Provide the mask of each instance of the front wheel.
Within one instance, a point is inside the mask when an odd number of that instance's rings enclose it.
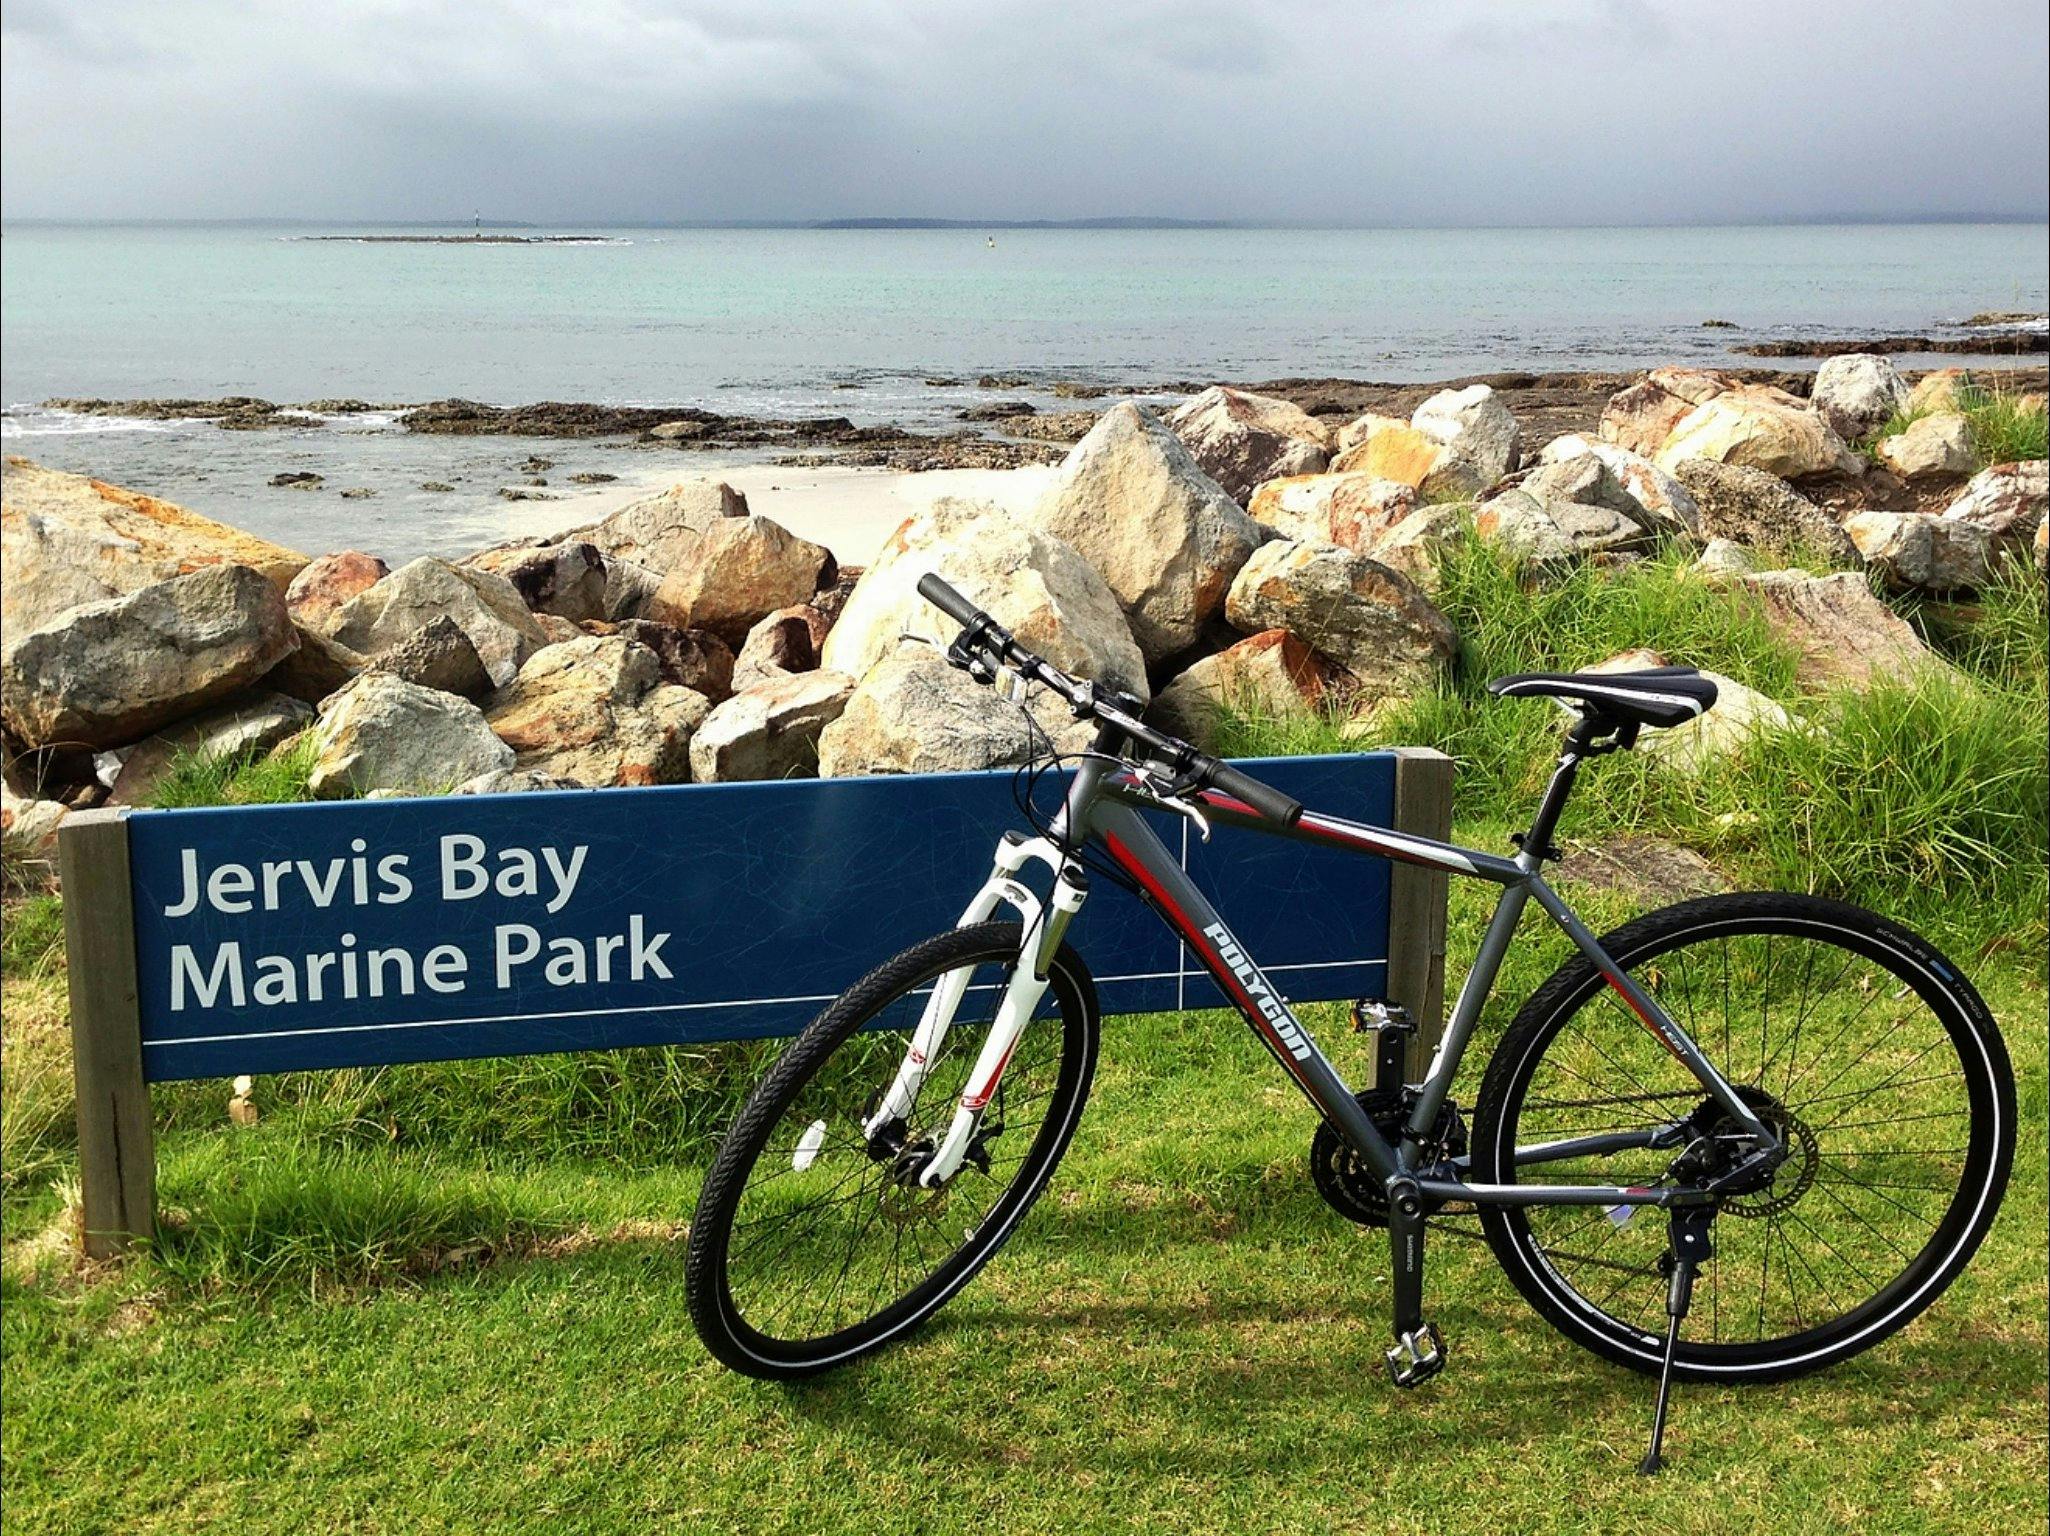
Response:
[[[712,1355],[738,1372],[765,1378],[804,1377],[867,1354],[916,1328],[958,1292],[1009,1237],[1049,1179],[1079,1120],[1095,1064],[1100,1026],[1094,984],[1078,955],[1063,946],[1050,968],[1047,992],[1016,1044],[959,1172],[937,1188],[922,1187],[916,1174],[946,1131],[1020,954],[1020,923],[988,922],[940,934],[885,962],[832,1003],[791,1045],[748,1099],[706,1177],[688,1239],[685,1287],[693,1322]],[[943,976],[968,973],[952,1026],[934,1052],[911,1110],[873,1137],[864,1130],[903,1062],[927,999]]]
[[[1997,1213],[2014,1155],[2016,1100],[2010,1062],[1991,1012],[1958,970],[1917,935],[1857,907],[1796,894],[1741,894],[1691,901],[1641,917],[1601,940],[1604,948],[1675,1020],[1791,1151],[1768,1181],[1719,1200],[1712,1260],[1701,1272],[1674,1369],[1684,1379],[1730,1382],[1782,1380],[1850,1358],[1902,1327],[1939,1297],[1971,1257]],[[1522,1008],[1490,1063],[1474,1113],[1474,1177],[1481,1182],[1656,1186],[1689,1182],[1735,1127],[1582,956],[1561,967]],[[1656,1208],[1544,1205],[1485,1209],[1485,1231],[1505,1272],[1542,1315],[1573,1340],[1616,1362],[1651,1373],[1660,1367],[1667,1219]],[[1687,1146],[1553,1157],[1545,1144],[1643,1132],[1687,1121]]]

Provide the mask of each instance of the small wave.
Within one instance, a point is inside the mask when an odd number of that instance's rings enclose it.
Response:
[[[99,416],[38,408],[27,414],[9,414],[0,418],[0,438],[9,439],[54,436],[81,436],[117,433],[169,433],[175,424],[134,418]]]

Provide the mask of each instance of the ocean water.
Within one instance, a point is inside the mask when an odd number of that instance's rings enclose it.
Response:
[[[984,373],[1023,374],[1038,386],[1010,396],[1049,404],[1054,380],[1156,381],[1328,376],[1417,381],[1499,369],[1615,369],[1665,362],[1739,362],[1724,349],[1743,339],[1933,330],[1985,309],[2043,310],[2050,285],[2050,236],[2041,224],[1441,231],[996,231],[875,231],[592,230],[604,243],[565,245],[425,245],[306,240],[312,230],[255,226],[103,227],[13,225],[0,240],[0,425],[8,451],[122,480],[257,527],[283,508],[267,476],[299,466],[388,492],[431,478],[463,483],[452,500],[369,512],[400,536],[422,519],[488,520],[491,497],[535,443],[419,443],[374,418],[318,433],[226,433],[210,427],[70,417],[38,408],[50,396],[261,396],[282,402],[341,396],[402,403],[456,395],[503,403],[550,399],[698,405],[737,414],[835,415],[939,430],[991,394],[974,383]]]

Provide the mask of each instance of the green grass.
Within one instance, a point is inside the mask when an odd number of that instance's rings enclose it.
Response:
[[[1968,384],[1956,393],[1957,410],[1966,418],[1976,468],[2050,456],[2050,422],[2039,402],[2025,407],[2020,392]],[[1918,420],[1934,412],[1928,409],[1912,410],[1902,408],[1855,446],[1876,464],[1878,443],[1905,431]]]
[[[1531,1314],[1479,1248],[1448,1240],[1432,1250],[1431,1300],[1454,1354],[1448,1374],[1418,1394],[1392,1392],[1379,1375],[1388,1264],[1379,1236],[1347,1226],[1320,1204],[1302,1167],[1313,1118],[1234,1020],[1206,1014],[1115,1021],[1089,1115],[1049,1197],[997,1261],[916,1343],[806,1388],[752,1384],[710,1366],[684,1315],[679,1243],[696,1187],[697,1159],[588,1155],[599,1106],[571,1100],[525,1145],[485,1147],[423,1123],[393,1145],[329,1143],[320,1106],[272,1100],[260,1126],[169,1125],[160,1141],[161,1202],[175,1214],[158,1257],[88,1281],[68,1277],[48,1231],[55,1197],[13,1206],[0,1326],[7,1362],[4,1444],[10,1517],[25,1530],[477,1530],[977,1530],[1408,1531],[1720,1531],[1737,1522],[1805,1530],[2023,1528],[2040,1514],[2043,1443],[2044,1074],[2041,983],[2010,957],[1980,969],[2019,1054],[2027,1135],[2007,1206],[1988,1246],[1931,1319],[1846,1367],[1783,1388],[1681,1391],[1669,1475],[1648,1484],[1630,1474],[1647,1423],[1650,1385],[1574,1350]],[[1518,951],[1482,1043],[1563,951],[1548,937]],[[1455,964],[1467,956],[1485,891],[1457,887]],[[1311,1017],[1348,1072],[1361,1064],[1331,1005]],[[1604,926],[1626,915],[1614,898],[1590,898],[1587,915]],[[449,1067],[393,1068],[386,1080],[441,1079]],[[1499,843],[1505,827],[1466,824],[1464,835]]]
[[[2023,1137],[2007,1204],[1985,1248],[1932,1315],[1888,1344],[1823,1375],[1772,1389],[1681,1388],[1666,1476],[1635,1478],[1651,1387],[1572,1348],[1529,1311],[1480,1247],[1448,1239],[1432,1249],[1429,1296],[1453,1352],[1448,1373],[1417,1394],[1385,1387],[1386,1239],[1346,1225],[1319,1201],[1303,1167],[1314,1118],[1234,1019],[1204,1013],[1111,1021],[1092,1106],[1050,1194],[992,1266],[916,1343],[804,1388],[764,1387],[713,1368],[686,1321],[680,1246],[709,1146],[773,1044],[477,1061],[258,1079],[258,1125],[229,1125],[224,1082],[170,1085],[156,1091],[163,1237],[150,1256],[86,1272],[68,1258],[66,1214],[75,1175],[59,904],[49,897],[6,907],[0,1045],[0,1347],[6,1358],[0,1452],[10,1527],[41,1532],[343,1529],[353,1531],[1058,1531],[1405,1532],[2037,1529],[2044,1516],[2046,1292],[2045,829],[2046,651],[2040,578],[2022,569],[1969,607],[1903,607],[1961,672],[1945,686],[1807,696],[1773,633],[1676,571],[1682,556],[1536,586],[1474,548],[1449,559],[1442,596],[1464,648],[1444,689],[1374,718],[1371,739],[1439,744],[1459,758],[1458,835],[1503,849],[1549,768],[1562,717],[1547,704],[1488,700],[1481,686],[1495,672],[1576,667],[1638,644],[1720,671],[1785,700],[1823,730],[1761,738],[1737,759],[1691,781],[1624,753],[1595,762],[1561,832],[1570,841],[1649,832],[1705,851],[1733,881],[1845,894],[1925,927],[1978,982],[2004,1026],[2020,1075]],[[1470,1102],[1490,1041],[1567,949],[1535,921],[1513,953],[1456,1094]],[[1221,723],[1234,752],[1355,748],[1338,719],[1260,720],[1240,712]],[[181,804],[289,797],[290,779],[250,765],[188,770]],[[1450,974],[1470,958],[1491,888],[1454,885]],[[1335,1004],[1304,1012],[1348,1075],[1365,1066]],[[1597,930],[1637,910],[1612,892],[1571,891]]]
[[[180,753],[148,797],[151,806],[159,809],[283,803],[310,799],[308,780],[318,758],[318,746],[310,733],[302,733],[271,754],[242,754]]]
[[[1901,607],[1961,676],[1892,683],[1869,691],[1804,695],[1795,683],[1795,657],[1761,616],[1732,606],[1716,588],[1679,576],[1680,551],[1609,574],[1582,566],[1556,582],[1532,583],[1484,543],[1469,540],[1445,559],[1437,599],[1462,638],[1452,674],[1440,690],[1376,712],[1361,726],[1340,713],[1269,718],[1229,707],[1219,721],[1219,749],[1234,756],[1326,753],[1397,744],[1431,744],[1455,757],[1460,805],[1510,825],[1527,815],[1551,770],[1565,716],[1549,702],[1493,699],[1484,689],[1489,678],[1511,672],[1574,670],[1628,649],[1655,648],[1670,660],[1715,671],[1782,701],[1816,729],[1765,734],[1696,777],[1675,773],[1639,753],[1619,753],[1588,764],[1568,818],[1575,835],[1656,834],[1712,856],[1740,884],[1821,893],[1891,911],[1954,946],[2034,943],[2045,934],[2045,847],[2050,844],[2050,682],[2042,578],[2019,559],[1969,608],[1902,602]]]

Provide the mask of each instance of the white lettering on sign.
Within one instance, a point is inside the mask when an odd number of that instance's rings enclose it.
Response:
[[[666,931],[649,938],[641,915],[631,916],[627,934],[599,936],[595,941],[595,979],[602,982],[620,979],[640,981],[652,976],[672,980],[672,974],[659,952],[670,936]],[[504,990],[514,985],[516,972],[536,960],[545,950],[541,933],[527,924],[500,925],[495,931],[494,943],[497,986]],[[545,981],[556,986],[579,984],[593,976],[587,940],[559,936],[546,942],[549,959],[542,970]],[[615,977],[612,958],[620,948],[627,948],[627,977]]]
[[[487,846],[482,839],[466,834],[452,834],[441,839],[442,892],[444,900],[457,901],[478,897],[493,889],[503,897],[535,896],[542,894],[535,852],[518,846],[499,850],[495,875],[486,869]],[[571,899],[585,859],[586,847],[577,845],[565,864],[554,847],[542,847],[540,855],[547,868],[552,889],[545,907],[550,914],[560,911]]]
[[[622,932],[552,934],[534,922],[498,922],[491,931],[491,963],[476,965],[461,943],[438,942],[420,952],[403,945],[363,944],[353,930],[321,935],[308,948],[256,953],[275,944],[252,943],[248,935],[207,945],[175,943],[170,950],[170,1008],[174,1013],[221,1008],[274,1007],[460,993],[487,973],[500,991],[541,983],[553,988],[675,978],[663,951],[673,935],[649,929],[643,914],[629,914]],[[329,858],[202,863],[197,849],[180,849],[176,898],[160,910],[170,920],[214,912],[231,917],[292,910],[321,912],[401,906],[420,898],[460,904],[484,897],[534,904],[537,918],[557,916],[571,905],[586,867],[588,846],[490,846],[483,837],[456,832],[439,838],[434,882],[424,887],[412,875],[410,854],[375,853],[361,837],[351,841],[349,853]],[[294,924],[288,937],[306,943],[305,927]]]
[[[354,906],[402,904],[413,896],[414,884],[405,871],[409,856],[395,853],[371,861],[364,839],[352,840],[352,855],[335,857],[318,864],[306,859],[266,861],[255,867],[233,862],[223,863],[202,876],[196,850],[184,849],[180,853],[181,891],[177,901],[163,909],[163,916],[174,918],[192,915],[203,901],[214,910],[234,915],[254,910],[259,892],[262,911],[278,911],[303,893],[315,908],[326,909],[345,893]]]
[[[186,917],[205,907],[227,914],[282,910],[302,897],[316,909],[327,910],[339,902],[356,907],[402,905],[415,895],[408,854],[388,854],[372,859],[364,839],[353,839],[351,854],[317,862],[305,859],[272,860],[253,866],[229,861],[203,872],[195,849],[180,850],[180,895],[162,911],[166,918]],[[463,901],[493,892],[504,898],[541,897],[548,914],[559,913],[573,898],[589,851],[585,845],[574,845],[565,856],[557,847],[506,847],[493,852],[479,836],[450,833],[440,843],[441,896],[446,901]]]

